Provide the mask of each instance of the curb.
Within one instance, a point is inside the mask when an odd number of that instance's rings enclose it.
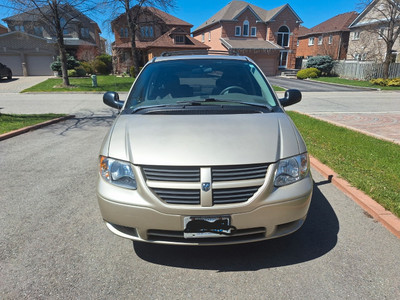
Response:
[[[73,118],[76,116],[74,115],[69,115],[67,116],[54,119],[44,122],[30,126],[19,129],[6,133],[0,135],[0,141],[11,138],[30,131],[34,130],[53,124],[69,119]]]
[[[327,82],[322,81],[314,80],[307,78],[303,80],[305,80],[313,82],[323,83],[324,84],[336,86],[341,87],[345,87],[352,88],[369,91],[383,91],[379,88],[365,87],[360,86],[356,86],[343,84]]]
[[[315,158],[310,156],[311,165],[324,177],[325,177],[339,189],[355,202],[365,211],[377,221],[379,222],[398,238],[400,238],[400,219],[396,216],[387,210],[363,192],[352,186],[346,181],[338,176],[338,174]]]

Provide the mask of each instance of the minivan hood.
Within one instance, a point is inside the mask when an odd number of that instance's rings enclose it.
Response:
[[[305,151],[304,143],[290,119],[285,113],[269,113],[265,114],[199,115],[120,115],[117,119],[112,130],[108,136],[108,156],[118,159],[129,161],[137,165],[195,166],[230,165],[263,163],[274,162],[282,158],[293,156]]]

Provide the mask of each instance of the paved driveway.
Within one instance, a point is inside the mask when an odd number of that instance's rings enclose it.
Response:
[[[98,169],[98,152],[103,138],[113,120],[113,115],[94,111],[94,115],[73,119],[0,142],[0,299],[186,299],[190,298],[209,299],[215,298],[244,299],[400,299],[400,241],[379,224],[364,214],[361,208],[318,174],[314,172],[315,188],[309,215],[302,229],[290,236],[254,244],[217,247],[178,247],[149,245],[131,242],[113,235],[102,222],[95,193],[96,180]]]
[[[51,78],[51,76],[29,76],[23,77],[25,76],[17,77],[19,76],[14,76],[12,80],[5,80],[7,79],[0,80],[0,93],[18,93],[23,90],[39,83],[49,78]]]
[[[297,89],[303,92],[331,92],[348,91],[346,92],[352,91],[356,92],[357,91],[365,91],[365,89],[356,88],[350,87],[327,84],[309,80],[299,80],[290,78],[280,77],[268,77],[269,82],[273,85],[277,85],[286,89]]]

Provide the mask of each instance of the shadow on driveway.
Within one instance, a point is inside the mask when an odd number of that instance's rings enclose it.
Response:
[[[308,216],[302,228],[293,234],[285,237],[254,243],[240,245],[195,247],[191,246],[175,246],[151,244],[134,241],[133,246],[137,255],[144,260],[153,263],[168,266],[195,269],[216,270],[220,272],[251,271],[301,263],[315,259],[324,255],[334,248],[337,242],[337,235],[339,231],[339,222],[335,213],[327,200],[319,189],[318,185],[326,184],[330,181],[323,181],[314,185],[313,195]]]

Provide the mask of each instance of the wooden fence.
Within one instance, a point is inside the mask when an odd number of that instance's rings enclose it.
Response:
[[[368,80],[383,77],[383,64],[379,63],[360,61],[336,61],[332,72],[343,78],[363,80]],[[389,78],[395,78],[400,77],[400,63],[392,63],[389,67]],[[307,60],[303,60],[302,67],[305,68],[306,66]]]

